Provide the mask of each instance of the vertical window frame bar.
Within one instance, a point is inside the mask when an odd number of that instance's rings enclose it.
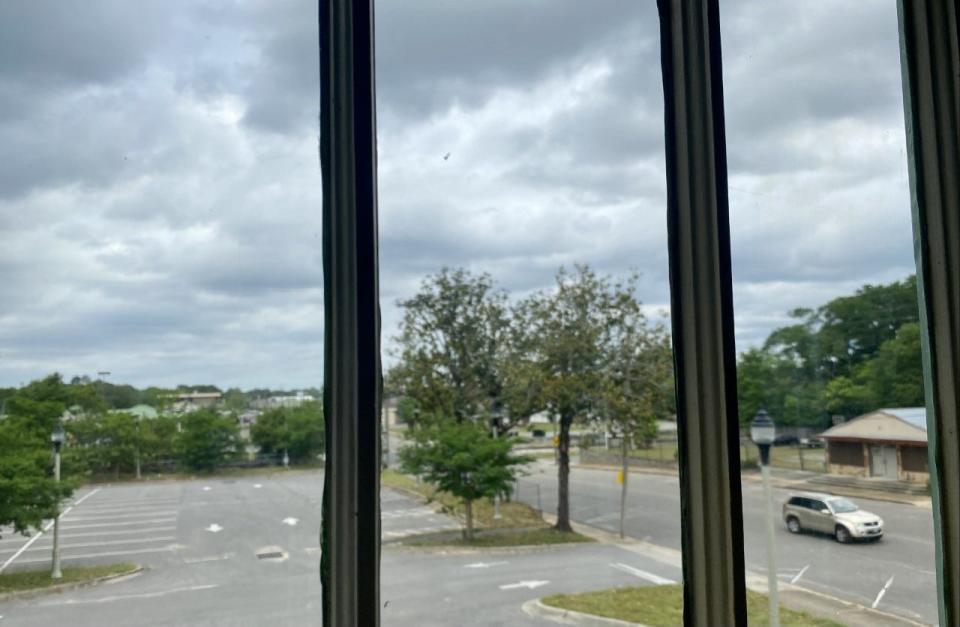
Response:
[[[904,107],[914,238],[927,417],[929,467],[934,520],[939,623],[943,625],[960,624],[960,422],[960,280],[960,51],[960,25],[956,3],[946,0],[898,0],[898,10]]]
[[[684,590],[684,624],[691,627],[698,625],[747,625],[746,606],[734,335],[721,51],[717,0],[658,0],[661,29],[661,59],[664,85],[668,219],[672,321],[677,394]]]
[[[379,423],[381,388],[378,280],[374,20],[373,0],[319,0],[320,68],[320,154],[323,194],[324,338],[324,407],[327,450],[324,482],[321,572],[324,625],[379,625],[380,510],[379,501],[380,443]]]

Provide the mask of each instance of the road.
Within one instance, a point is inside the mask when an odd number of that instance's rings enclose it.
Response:
[[[935,556],[931,510],[911,505],[855,499],[862,508],[879,514],[884,520],[887,531],[881,542],[843,545],[823,536],[790,534],[781,523],[776,526],[776,545],[779,576],[788,581],[804,571],[797,583],[810,589],[871,606],[892,576],[892,581],[876,608],[931,624],[937,623]],[[630,474],[626,526],[627,535],[669,548],[680,550],[680,513],[678,480],[676,476],[634,472]],[[614,470],[574,467],[571,472],[570,491],[571,516],[574,520],[612,531],[619,530],[620,487]],[[766,552],[763,491],[760,483],[744,482],[742,486],[744,518],[745,559],[747,571],[766,576]],[[550,512],[556,509],[556,468],[551,461],[534,465],[531,475],[519,481],[519,499],[536,506],[536,486],[540,485],[540,500],[544,510]],[[777,512],[789,493],[785,490],[774,489]]]
[[[320,625],[319,534],[322,473],[293,471],[269,476],[113,485],[81,490],[62,519],[63,565],[133,561],[146,567],[141,574],[106,584],[0,603],[0,625],[46,626],[56,624],[80,627],[179,625],[201,626],[266,625],[270,627]],[[680,580],[679,566],[616,546],[596,543],[553,547],[532,551],[498,551],[478,553],[414,551],[386,543],[383,549],[381,587],[383,625],[390,627],[515,625],[522,626],[551,624],[524,614],[521,608],[525,601],[552,593]],[[456,527],[456,522],[398,493],[383,490],[383,539]],[[5,533],[0,543],[0,565],[15,556],[9,570],[48,565],[51,541],[47,533],[32,540]],[[277,558],[261,559],[258,554],[278,554]]]

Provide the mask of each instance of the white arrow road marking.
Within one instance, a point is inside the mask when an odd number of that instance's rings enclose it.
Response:
[[[211,491],[212,488],[209,486],[204,486],[203,489],[203,491]]]
[[[803,567],[790,581],[791,584],[795,584],[805,573],[809,569],[810,565],[808,564]]]
[[[509,563],[506,561],[500,561],[496,562],[489,562],[491,563],[480,562],[472,563],[464,566],[464,568],[479,569],[484,569],[489,568],[494,566],[505,565]]]
[[[551,583],[547,580],[525,580],[515,583],[502,585],[498,587],[502,590],[505,590],[523,588],[534,589]]]
[[[894,580],[893,574],[887,581],[886,583],[878,594],[875,600],[871,606],[874,610],[878,605],[885,594],[887,590],[891,585]]]
[[[217,533],[224,529],[224,528],[216,523],[213,523],[204,530],[206,530],[213,533]]]
[[[298,519],[294,517],[288,517],[284,519],[283,518],[282,522],[290,526],[296,526],[297,524],[299,519]]]
[[[252,486],[257,489],[258,489],[262,487],[262,484],[258,483],[257,483]]]
[[[622,563],[611,563],[610,566],[651,582],[657,585],[666,585],[676,583],[675,581],[657,575]]]

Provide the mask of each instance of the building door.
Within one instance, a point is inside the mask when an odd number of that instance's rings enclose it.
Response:
[[[895,446],[881,445],[870,445],[871,472],[871,476],[895,479],[899,479],[898,474],[896,448]]]

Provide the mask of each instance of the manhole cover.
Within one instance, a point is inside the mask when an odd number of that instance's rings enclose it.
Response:
[[[256,551],[256,555],[259,560],[274,561],[282,561],[288,559],[288,554],[278,546],[268,546],[259,549]]]

